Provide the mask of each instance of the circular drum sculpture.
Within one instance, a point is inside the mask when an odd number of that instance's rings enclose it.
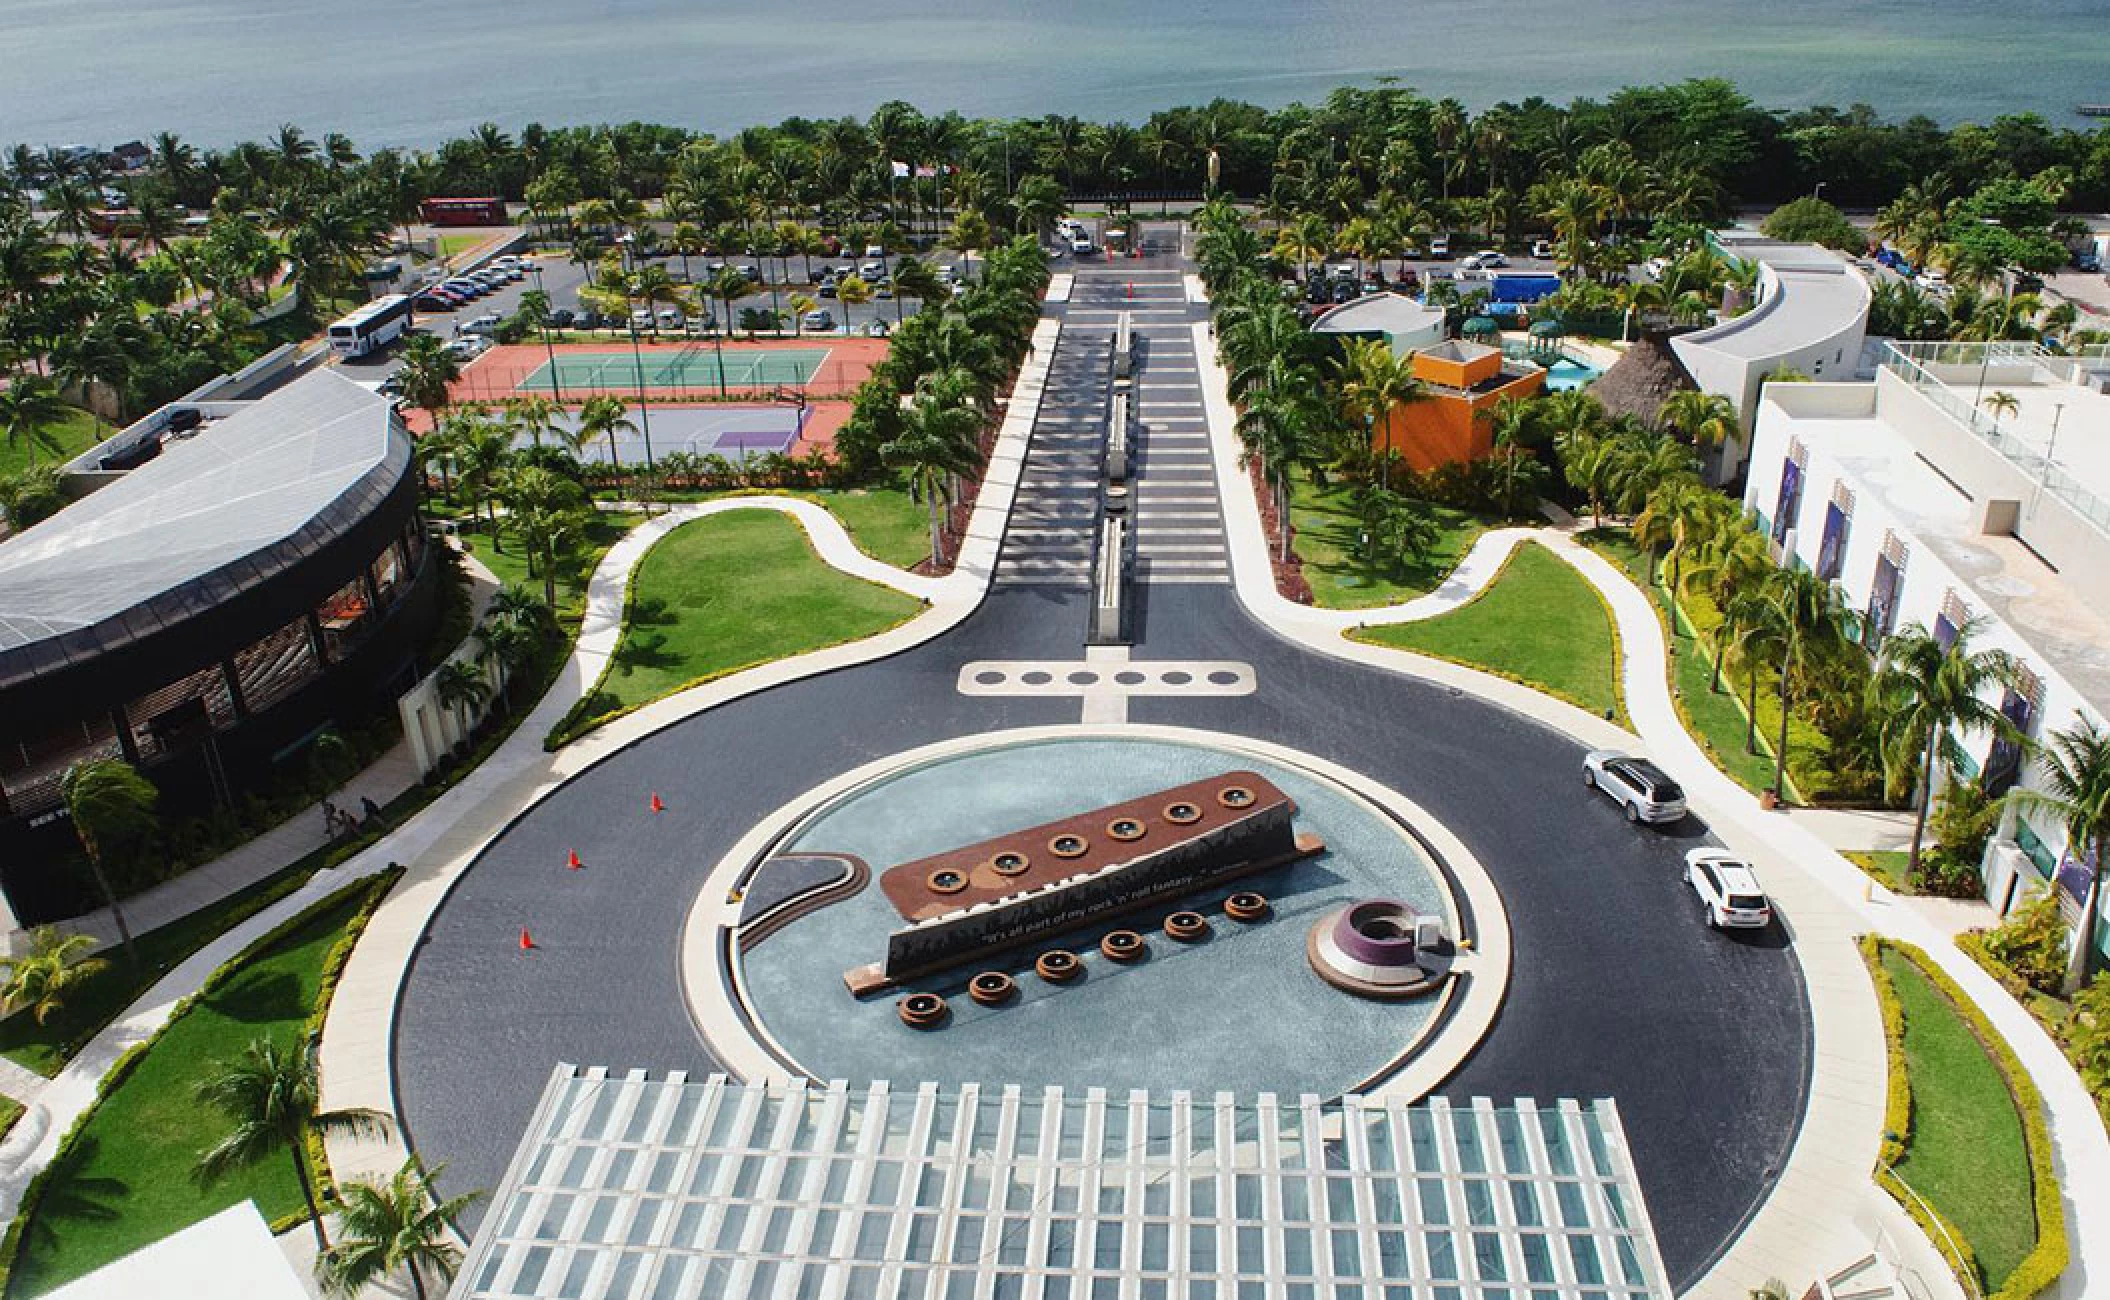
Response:
[[[1177,941],[1190,943],[1199,941],[1208,936],[1210,930],[1207,920],[1199,913],[1191,911],[1181,911],[1169,915],[1163,923],[1163,930],[1168,937]]]
[[[1015,877],[1023,874],[1030,869],[1030,859],[1025,853],[1007,850],[994,855],[989,865],[1001,876]]]
[[[967,876],[964,872],[951,868],[941,868],[931,872],[927,878],[927,885],[934,892],[940,894],[954,894],[963,891],[969,882]]]
[[[1265,896],[1253,891],[1240,891],[1229,896],[1224,902],[1225,914],[1235,921],[1250,923],[1265,919],[1270,914],[1271,906]]]
[[[1121,963],[1131,963],[1139,961],[1148,954],[1142,935],[1134,931],[1122,929],[1109,932],[1101,939],[1100,948],[1102,954],[1110,960]]]
[[[1435,990],[1449,974],[1453,952],[1449,939],[1411,906],[1393,899],[1363,900],[1327,914],[1314,925],[1307,938],[1307,956],[1316,974],[1336,987],[1368,998],[1403,998]]]
[[[1055,949],[1042,954],[1036,959],[1035,969],[1040,978],[1051,983],[1066,983],[1076,980],[1083,972],[1083,966],[1075,954],[1067,950]]]
[[[984,1006],[999,1006],[1013,999],[1018,991],[1016,983],[1010,975],[1000,971],[984,971],[978,973],[969,980],[968,991],[973,1001]]]
[[[903,1022],[912,1028],[921,1029],[935,1028],[947,1018],[949,1010],[946,1000],[937,994],[925,992],[917,992],[904,997],[897,1005],[898,1014]]]

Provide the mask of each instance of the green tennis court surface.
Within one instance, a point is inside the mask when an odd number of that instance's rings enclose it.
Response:
[[[731,350],[720,354],[707,344],[672,352],[646,352],[641,359],[629,352],[566,353],[539,366],[517,384],[520,390],[549,390],[552,386],[552,368],[557,385],[584,389],[632,387],[665,388],[747,387],[778,385],[804,386],[814,378],[830,353],[826,348],[799,349]]]

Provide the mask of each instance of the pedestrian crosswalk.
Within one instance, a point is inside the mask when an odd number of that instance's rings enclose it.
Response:
[[[1110,397],[1111,331],[1121,311],[1129,311],[1140,346],[1132,387],[1134,410],[1130,481],[1137,579],[1147,583],[1228,583],[1231,574],[1192,332],[1200,308],[1187,304],[1178,276],[1113,268],[1077,271],[1024,466],[1017,498],[996,567],[997,585],[1090,587]]]

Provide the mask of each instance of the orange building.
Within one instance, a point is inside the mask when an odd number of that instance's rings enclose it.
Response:
[[[1498,348],[1455,339],[1412,354],[1411,371],[1423,390],[1421,398],[1395,407],[1373,430],[1373,448],[1395,452],[1415,471],[1426,471],[1446,463],[1483,457],[1492,451],[1492,432],[1483,414],[1504,400],[1532,397],[1544,389],[1545,370],[1526,363],[1507,363]]]

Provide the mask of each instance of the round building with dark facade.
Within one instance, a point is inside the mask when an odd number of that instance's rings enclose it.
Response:
[[[83,760],[123,757],[161,789],[163,814],[178,817],[233,805],[284,763],[300,760],[321,727],[372,716],[417,680],[419,653],[441,612],[440,567],[424,536],[411,437],[387,399],[331,371],[320,371],[255,402],[208,403],[162,413],[69,478],[86,497],[0,545],[0,879],[17,919],[25,925],[77,913],[94,904],[78,873],[52,870],[74,841],[59,788],[66,769]]]

